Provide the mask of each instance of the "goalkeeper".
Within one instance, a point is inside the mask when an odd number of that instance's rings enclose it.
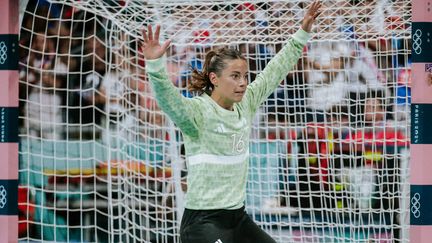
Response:
[[[271,237],[258,227],[246,213],[244,208],[249,152],[249,138],[252,120],[259,106],[277,87],[282,80],[297,62],[308,39],[313,23],[320,12],[321,2],[316,0],[309,7],[303,19],[301,28],[289,39],[286,45],[268,64],[252,83],[248,85],[248,67],[246,59],[237,50],[224,48],[207,53],[202,71],[194,70],[192,74],[192,81],[188,89],[201,92],[201,95],[193,98],[184,98],[169,79],[162,57],[171,43],[168,39],[162,46],[159,42],[160,26],[157,26],[154,34],[150,25],[143,33],[142,51],[146,61],[146,70],[159,106],[181,130],[184,136],[188,173],[185,211],[182,220],[180,234],[182,243],[246,243],[253,242],[260,243],[275,242]]]

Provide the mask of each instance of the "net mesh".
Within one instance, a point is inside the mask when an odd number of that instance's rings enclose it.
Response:
[[[162,26],[162,39],[172,39],[172,44],[165,56],[170,79],[184,96],[193,97],[186,88],[191,78],[191,67],[201,69],[206,51],[223,46],[238,48],[248,60],[250,82],[299,27],[306,7],[312,1],[225,1],[217,0],[123,1],[107,0],[93,1],[21,0],[20,63],[20,187],[19,192],[20,240],[42,241],[131,242],[179,242],[179,225],[183,209],[183,197],[187,190],[183,143],[180,132],[158,108],[149,86],[144,59],[140,53],[141,30],[149,24]],[[255,119],[250,147],[251,155],[246,204],[247,211],[256,223],[280,242],[407,242],[409,238],[408,204],[409,200],[408,166],[411,69],[411,0],[325,0],[323,10],[314,27],[312,37],[294,70],[288,74],[279,87],[261,107]]]

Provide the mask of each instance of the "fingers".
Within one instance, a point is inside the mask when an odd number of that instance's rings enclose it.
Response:
[[[165,52],[168,48],[171,43],[171,40],[167,40],[167,42],[166,40],[162,46],[163,51]]]
[[[322,3],[321,2],[320,0],[316,0],[314,3],[314,10],[316,11],[320,8]]]
[[[159,44],[160,31],[161,27],[160,25],[156,25],[156,29],[153,35],[153,30],[151,25],[147,25],[147,30],[142,30],[143,39],[144,39],[142,43],[141,41],[141,46],[144,47],[149,44],[155,43]],[[171,42],[170,40],[168,41],[167,41],[163,44],[162,49],[165,50],[168,48]]]
[[[317,16],[321,13],[321,9],[322,5],[321,1],[318,1],[317,3],[315,12],[319,14]]]
[[[317,12],[319,12],[320,9],[322,5],[320,0],[315,0],[317,1],[314,1],[311,5],[309,9],[309,14],[310,12],[312,16],[315,16]]]
[[[142,33],[144,40],[145,43],[154,40],[159,40],[160,30],[161,29],[160,25],[156,25],[156,29],[154,35],[153,34],[152,26],[150,25],[147,26],[147,31],[145,30],[142,31]]]
[[[315,0],[311,5],[308,12],[310,16],[314,19],[318,16],[319,16],[321,12],[321,8],[322,4],[320,0]]]
[[[160,30],[161,29],[160,25],[156,25],[156,28],[154,36],[154,40],[159,40]]]
[[[314,20],[315,19],[321,14],[321,11],[317,11],[313,16]]]
[[[144,41],[144,43],[147,43],[148,41],[148,37],[146,32],[147,31],[143,29],[142,32],[143,37]]]
[[[153,36],[153,31],[151,25],[148,25],[148,30],[147,28],[148,32],[148,40],[151,41],[154,39]]]

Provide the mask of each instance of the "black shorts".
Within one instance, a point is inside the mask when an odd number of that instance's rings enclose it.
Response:
[[[244,207],[234,210],[195,210],[185,209],[181,224],[180,233],[181,243],[277,243],[270,236],[255,224],[245,211]]]

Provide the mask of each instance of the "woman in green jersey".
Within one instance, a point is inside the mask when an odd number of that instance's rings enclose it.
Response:
[[[262,72],[257,76],[255,81],[248,85],[248,68],[246,60],[237,50],[224,48],[207,53],[202,71],[194,70],[190,90],[201,91],[202,95],[192,98],[184,98],[169,79],[162,57],[170,44],[170,40],[160,45],[159,40],[160,27],[158,25],[154,33],[150,25],[143,33],[144,40],[142,49],[146,62],[146,70],[159,106],[181,130],[184,136],[188,173],[185,211],[182,220],[180,234],[182,243],[260,243],[275,242],[272,238],[258,227],[245,212],[244,206],[249,154],[249,138],[252,120],[259,106],[275,89],[297,62],[308,39],[313,23],[320,12],[321,2],[316,0],[309,7],[304,17],[301,27],[289,40],[282,50],[270,61]]]

